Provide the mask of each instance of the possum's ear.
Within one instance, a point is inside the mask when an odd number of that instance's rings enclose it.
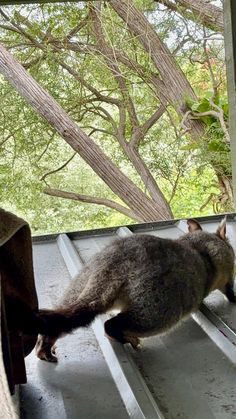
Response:
[[[202,230],[202,229],[199,223],[194,219],[189,219],[187,220],[188,228],[188,229],[190,233],[198,230]]]
[[[226,215],[222,220],[216,232],[216,233],[222,240],[226,240],[226,222],[227,220]]]

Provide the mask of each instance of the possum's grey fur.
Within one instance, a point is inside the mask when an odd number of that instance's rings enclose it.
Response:
[[[224,292],[230,301],[235,302],[233,290],[234,258],[234,251],[225,236],[225,220],[220,226],[215,234],[204,232],[196,220],[188,220],[189,232],[177,240],[164,239],[150,235],[135,235],[131,237],[117,239],[91,260],[69,287],[55,310],[39,310],[40,332],[44,335],[39,337],[37,347],[37,355],[42,359],[50,361],[56,361],[56,357],[52,352],[52,347],[57,338],[69,332],[78,327],[89,325],[97,315],[108,311],[114,307],[119,307],[121,313],[105,322],[105,331],[107,336],[123,343],[129,342],[135,347],[138,343],[138,338],[160,333],[169,329],[178,323],[180,319],[197,310],[205,297],[213,290],[217,288]]]

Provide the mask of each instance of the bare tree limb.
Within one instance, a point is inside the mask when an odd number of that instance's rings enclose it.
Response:
[[[110,0],[109,4],[116,12],[126,24],[131,32],[138,38],[144,49],[149,55],[163,80],[165,85],[168,86],[167,92],[168,96],[168,101],[174,106],[178,113],[184,115],[187,109],[186,102],[186,97],[196,100],[196,96],[191,86],[183,72],[174,59],[166,45],[163,42],[145,16],[134,4],[132,0]],[[192,135],[198,137],[204,133],[204,124],[200,121],[192,121],[191,127]]]
[[[156,181],[150,171],[148,167],[144,161],[140,156],[138,150],[130,146],[130,143],[124,145],[124,149],[127,155],[139,174],[147,190],[154,201],[154,202],[158,202],[164,212],[172,213],[170,206],[164,197],[164,196]]]
[[[99,100],[119,106],[120,102],[118,99],[103,95],[95,88],[91,84],[85,80],[83,76],[81,75],[75,70],[70,66],[61,60],[55,57],[55,60],[60,64],[62,68],[66,69],[75,79],[79,81],[99,99]],[[24,23],[29,29],[32,29],[32,23],[24,16],[23,16],[18,12],[16,15],[20,21]],[[75,28],[71,31],[70,36],[74,35],[77,31],[87,23],[88,17],[84,20],[83,24],[81,23]],[[60,52],[61,48],[53,44],[56,43],[56,39],[51,35],[49,40],[52,44],[55,52]],[[30,39],[28,36],[28,33],[24,32],[21,27],[17,25],[20,33],[21,33],[33,42],[34,37],[33,39],[30,35]],[[39,29],[40,37],[45,41],[48,35]],[[44,45],[37,42],[36,41],[35,46],[40,47],[40,49],[45,50]],[[12,20],[9,21],[13,24]],[[65,39],[67,40],[67,36]]]
[[[134,60],[128,57],[122,50],[113,49],[117,62],[121,63],[133,71],[142,79],[148,84],[150,81],[150,85],[155,87],[153,91],[157,97],[159,97],[163,104],[167,104],[168,100],[168,88],[161,79],[158,74],[154,74],[151,70],[149,75],[147,75],[147,69],[143,66]],[[103,52],[94,45],[89,44],[85,45],[82,45],[77,42],[68,42],[65,44],[60,43],[62,42],[54,41],[59,49],[67,49],[75,52],[79,52],[85,54],[95,55],[99,54],[103,57]],[[111,57],[106,57],[108,61]]]
[[[212,200],[214,198],[217,196],[215,193],[211,193],[207,199],[204,203],[199,209],[199,211],[203,211],[205,208]]]
[[[107,43],[103,31],[101,20],[101,14],[100,10],[101,6],[101,1],[97,1],[92,5],[90,5],[90,13],[92,20],[93,28],[97,43],[98,48],[102,54],[109,68],[118,84],[124,100],[126,109],[127,109],[130,119],[133,131],[139,127],[139,122],[136,113],[134,105],[130,95],[124,78],[120,70],[115,56],[114,51]]]
[[[11,133],[5,137],[5,139],[0,142],[0,147],[4,144],[11,138],[12,138],[13,134],[14,133]]]
[[[223,32],[224,27],[223,20],[223,13],[222,9],[218,7],[206,0],[154,0],[157,2],[162,4],[166,6],[171,10],[173,10],[181,14],[185,17],[194,21],[202,24],[205,26],[218,32]]]
[[[139,174],[151,196],[155,202],[159,202],[163,210],[171,213],[170,207],[166,201],[163,203],[162,201],[164,197],[154,178],[145,163],[141,158],[138,152],[134,148],[134,146],[138,147],[139,143],[144,135],[141,130],[142,127],[145,134],[162,114],[164,110],[159,108],[159,112],[157,112],[141,127],[138,121],[132,100],[130,96],[122,75],[117,64],[117,60],[113,50],[107,44],[101,27],[100,2],[96,2],[95,5],[91,6],[91,11],[97,42],[98,40],[98,46],[100,50],[105,58],[107,63],[117,80],[125,101],[125,105],[129,114],[133,129],[133,133],[131,139],[131,143],[127,143],[124,137],[118,132],[117,138],[124,151],[131,161]],[[124,132],[125,117],[124,112],[120,116],[120,126],[122,126],[122,131]]]
[[[224,120],[224,115],[223,110],[216,105],[214,103],[215,107],[219,110],[217,111],[219,112],[212,110],[205,112],[193,112],[192,110],[191,115],[192,113],[193,117],[197,117],[212,116],[219,120],[221,127],[222,130],[224,134],[224,139],[226,144],[230,145],[230,138],[229,133]]]
[[[96,128],[90,125],[86,125],[80,128],[84,129],[88,129],[88,128],[92,129],[90,133],[89,132],[89,136],[93,135],[95,132],[99,132],[105,134],[109,136],[114,136],[114,132],[106,130],[107,129],[97,128]]]
[[[58,60],[58,62],[61,66],[63,68],[67,70],[76,80],[80,81],[83,86],[85,87],[91,92],[100,100],[104,102],[105,102],[119,106],[120,104],[120,100],[112,97],[110,96],[106,96],[102,94],[88,82],[86,81],[82,75],[81,75],[75,70],[72,67],[65,63],[60,60]]]
[[[206,32],[204,27],[204,36],[203,45],[204,53],[206,58],[206,62],[208,67],[212,83],[213,92],[214,92],[213,96],[212,100],[213,99],[217,96],[218,90],[220,83],[217,81],[212,68],[211,60],[209,56],[207,45],[208,40],[206,37]]]
[[[137,73],[141,79],[143,79],[147,85],[150,81],[150,85],[154,87],[154,93],[160,100],[163,105],[167,105],[168,101],[168,95],[167,93],[168,89],[158,75],[150,72],[150,76],[147,76],[146,68],[141,65],[129,57],[122,51],[117,50],[113,49],[113,54],[118,61]],[[50,35],[50,38],[47,38],[47,35],[39,29],[38,30],[41,37],[42,41],[47,41],[47,44],[51,44],[55,49],[56,53],[63,49],[71,50],[75,52],[86,53],[93,55],[101,54],[103,57],[103,52],[95,45],[91,45],[68,41],[65,37],[64,41],[59,41],[55,38]],[[18,11],[17,15],[18,19],[23,22],[29,29],[33,28],[31,22],[24,16],[22,16]],[[28,33],[22,30],[18,24],[19,30],[18,28],[19,33],[23,34],[26,38],[31,40],[31,43],[27,46],[32,46],[33,37],[28,38]],[[43,44],[37,42],[37,47],[43,50],[45,49]],[[113,63],[113,59],[108,56],[106,58],[108,61],[111,60],[111,64]],[[10,19],[8,16],[7,18],[9,21]],[[89,88],[89,84],[87,84],[88,89]]]
[[[70,163],[77,153],[75,152],[66,162],[56,169],[50,171],[43,175],[40,179],[40,181],[44,181],[49,175],[54,174],[60,171],[64,168]]]
[[[39,162],[45,154],[47,151],[51,143],[55,136],[55,132],[51,132],[49,138],[49,139],[46,146],[42,152],[40,154],[37,160],[37,162]]]
[[[214,103],[212,99],[209,100],[209,101],[212,107],[216,109],[217,110],[211,110],[204,112],[195,112],[191,110],[187,111],[181,123],[181,125],[184,130],[185,131],[181,133],[181,137],[182,136],[191,129],[189,127],[187,124],[188,119],[199,118],[206,116],[212,116],[217,119],[219,120],[221,128],[224,134],[224,142],[228,145],[230,145],[230,138],[229,134],[224,118],[224,114],[223,109],[218,106]]]
[[[117,133],[117,127],[116,123],[114,119],[111,115],[105,108],[100,105],[101,106],[95,106],[93,102],[92,103],[92,107],[87,107],[86,112],[89,112],[97,115],[105,120],[105,121],[110,123],[113,128],[114,134]]]
[[[0,8],[0,13],[7,21],[11,23],[11,25],[15,28],[23,35],[28,39],[34,44],[36,44],[40,49],[40,44],[28,33],[23,29],[14,21]]]
[[[43,60],[45,59],[46,55],[47,54],[42,54],[41,56],[35,57],[37,58],[30,60],[32,61],[27,61],[23,63],[22,64],[25,69],[28,69],[33,66],[37,64]]]
[[[142,219],[137,217],[137,215],[133,212],[127,208],[114,201],[107,199],[103,198],[99,198],[86,195],[69,192],[52,188],[45,188],[44,191],[45,194],[61,198],[69,199],[86,203],[100,205],[110,208],[111,208],[123,214],[128,217],[137,221],[142,221]]]
[[[21,32],[17,29],[12,26],[8,25],[0,24],[0,28],[5,30],[14,32],[20,34]]]
[[[129,143],[131,147],[138,148],[141,140],[144,138],[146,134],[150,129],[160,118],[166,110],[166,107],[162,105],[161,104],[158,108],[145,123],[141,126],[140,125],[140,129],[136,130],[133,134]]]
[[[191,127],[188,123],[189,118],[192,113],[192,111],[190,110],[188,110],[183,117],[180,125],[181,125],[182,130],[183,130],[180,134],[181,137],[187,133],[187,132],[191,131]]]
[[[77,25],[72,29],[70,31],[66,36],[65,39],[65,41],[68,41],[78,33],[81,29],[87,25],[88,21],[88,16],[87,16],[78,23],[78,25]]]

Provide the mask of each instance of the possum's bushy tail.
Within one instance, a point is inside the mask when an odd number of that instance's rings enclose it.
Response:
[[[16,298],[11,298],[7,300],[6,308],[7,314],[7,322],[10,330],[18,330],[25,334],[34,335],[41,334],[56,337],[64,333],[69,333],[74,329],[78,327],[86,327],[93,321],[96,316],[105,310],[101,307],[90,307],[89,304],[81,306],[79,303],[75,306],[52,310],[44,309],[38,311],[34,311],[28,307],[25,303]]]
[[[72,303],[69,301],[71,300],[70,296],[73,295],[73,288],[69,287],[62,300],[61,300],[59,308],[52,310],[39,310],[37,316],[38,328],[38,332],[43,335],[54,337],[58,337],[63,334],[69,333],[79,327],[86,327],[94,320],[97,315],[104,313],[112,306],[119,293],[121,288],[125,281],[125,277],[111,278],[104,279],[107,274],[99,271],[100,277],[104,277],[103,280],[98,280],[97,275],[93,275],[78,298]]]
[[[85,306],[80,306],[79,304],[75,307],[58,309],[56,310],[49,310],[43,309],[38,311],[37,316],[38,333],[49,336],[53,337],[57,337],[65,333],[69,333],[73,330],[79,327],[85,327],[89,325],[94,319],[97,315],[103,312],[105,310],[99,310],[95,308],[91,308],[89,305]]]
[[[86,327],[94,320],[96,316],[105,312],[112,306],[119,293],[119,291],[126,278],[119,278],[115,280],[105,281],[100,281],[99,285],[96,277],[92,277],[78,298],[72,303],[69,298],[74,292],[73,288],[69,287],[60,303],[59,307],[51,310],[43,309],[33,312],[24,304],[17,300],[11,301],[11,308],[10,312],[19,313],[14,318],[14,327],[19,328],[23,333],[32,334],[39,334],[57,338],[63,334],[69,333],[79,327]]]

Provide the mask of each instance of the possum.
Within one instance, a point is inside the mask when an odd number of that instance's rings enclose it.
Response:
[[[198,309],[206,296],[215,289],[221,290],[227,297],[230,302],[236,302],[233,288],[234,274],[234,252],[226,236],[226,218],[222,221],[215,234],[203,231],[199,223],[193,219],[189,219],[187,223],[189,232],[176,240],[166,239],[144,234],[134,235],[130,237],[117,239],[94,257],[73,281],[66,291],[58,305],[53,310],[41,309],[37,315],[37,327],[40,334],[36,347],[36,353],[39,358],[51,362],[57,362],[54,346],[57,339],[79,327],[86,327],[100,314],[108,312],[115,307],[119,309],[120,313],[105,322],[104,327],[106,336],[123,344],[131,343],[133,347],[137,347],[140,338],[162,333],[177,325],[179,321]]]

